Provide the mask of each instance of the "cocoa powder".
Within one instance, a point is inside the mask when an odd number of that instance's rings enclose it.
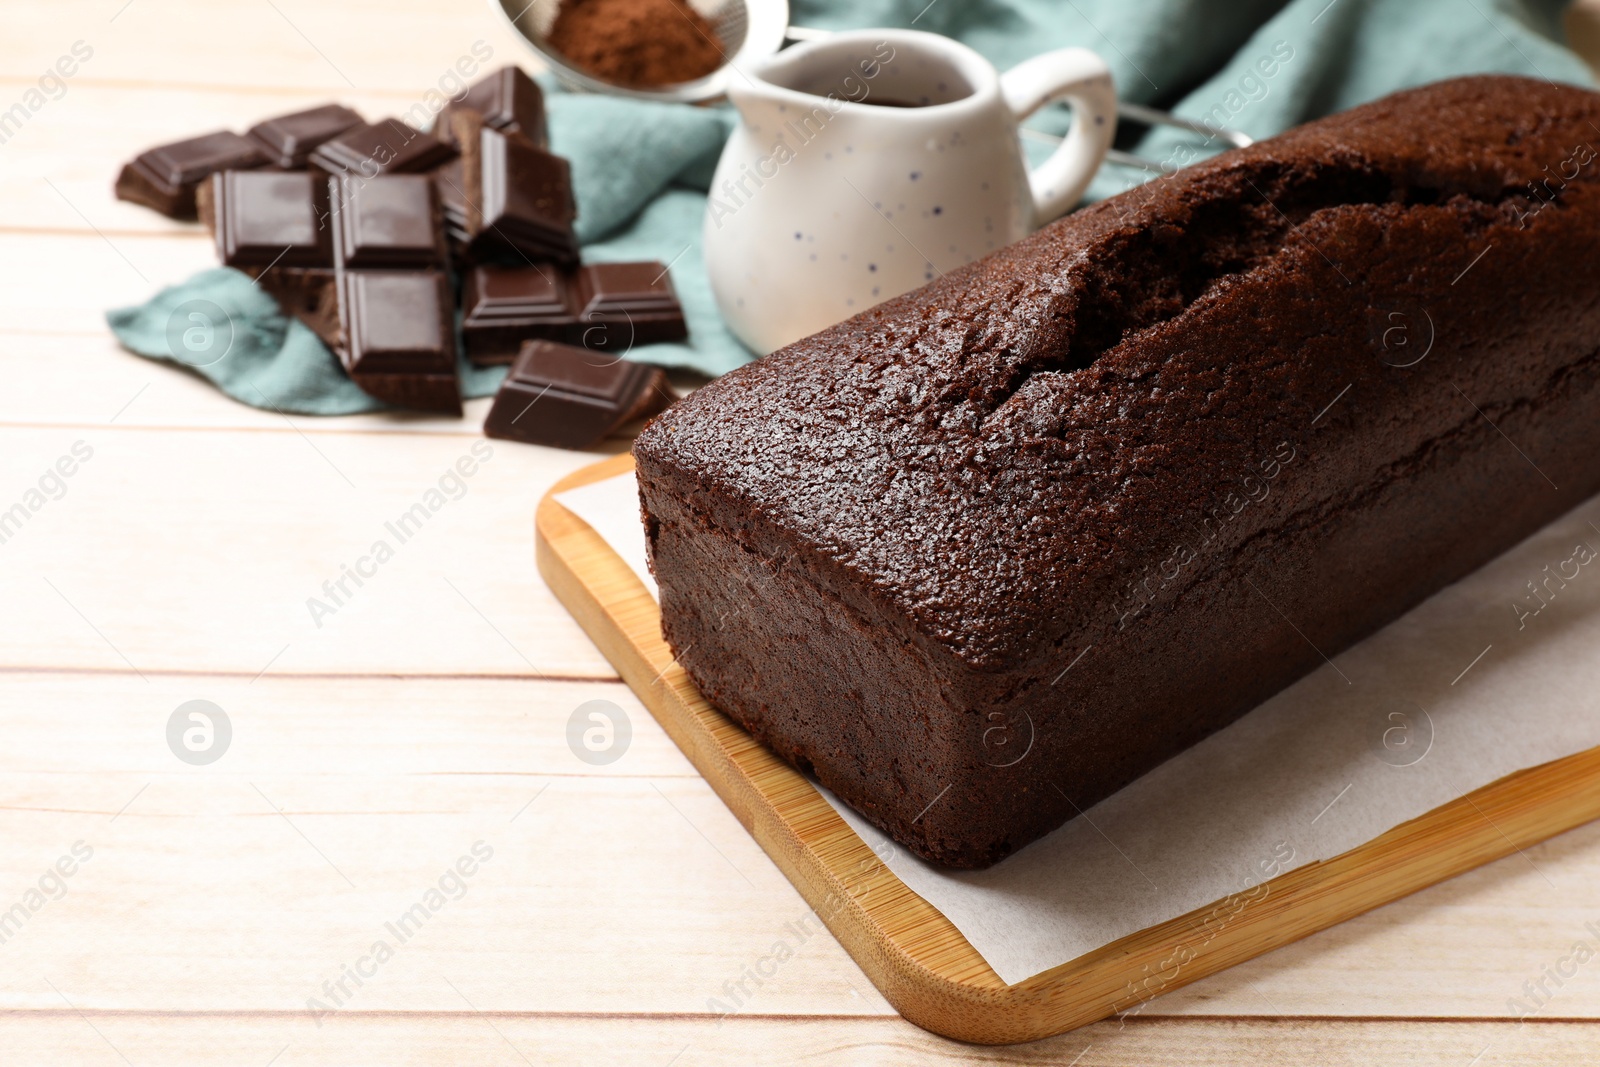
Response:
[[[564,0],[546,42],[579,69],[605,81],[633,87],[656,87],[694,80],[714,72],[724,61],[724,49],[712,24],[684,0]]]

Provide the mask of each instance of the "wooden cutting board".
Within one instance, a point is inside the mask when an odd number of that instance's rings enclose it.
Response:
[[[536,510],[537,564],[548,584],[668,733],[891,1003],[910,1021],[940,1035],[981,1043],[1014,1043],[1042,1038],[1136,1008],[1141,1002],[1600,817],[1600,747],[1503,778],[1333,859],[1305,866],[1244,892],[1127,937],[1014,985],[1004,983],[947,918],[905,886],[800,773],[778,759],[702,698],[661,637],[658,604],[636,575],[594,530],[553,498],[554,494],[630,471],[633,457],[623,454],[583,469],[558,482]]]

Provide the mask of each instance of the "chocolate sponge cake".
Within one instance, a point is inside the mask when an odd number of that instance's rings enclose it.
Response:
[[[940,864],[977,869],[1001,859],[1238,716],[1358,640],[1600,489],[1600,96],[1514,77],[1477,77],[1407,91],[1203,163],[1077,213],[996,254],[723,377],[657,418],[634,447],[665,636],[692,679],[713,703],[918,854]]]

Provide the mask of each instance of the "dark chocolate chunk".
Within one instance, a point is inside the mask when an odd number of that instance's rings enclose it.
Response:
[[[335,270],[327,268],[292,268],[278,264],[267,268],[242,268],[245,272],[255,278],[259,286],[275,298],[282,309],[304,323],[331,349],[337,349],[342,342]]]
[[[447,107],[468,109],[478,113],[486,126],[507,133],[519,133],[532,144],[542,148],[547,147],[548,141],[544,101],[542,91],[534,80],[517,66],[506,66],[492,72],[473,84],[462,98]],[[442,113],[436,127],[444,140],[450,137],[448,116]]]
[[[469,152],[463,152],[433,172],[436,188],[439,193],[447,238],[453,254],[459,262],[469,262],[467,251],[472,234],[471,230],[473,205],[481,199],[481,168],[479,150],[475,147]],[[468,109],[445,109],[435,127],[443,126],[450,131],[452,146],[466,143],[477,146],[484,126],[481,115]]]
[[[462,162],[459,157],[434,170],[432,175],[440,204],[445,232],[453,252],[460,253],[467,241],[467,200],[465,192]]]
[[[400,174],[370,178],[347,175],[331,178],[336,218],[334,245],[337,266],[344,268],[390,268],[417,269],[442,268],[445,264],[446,250],[433,180],[428,175]]]
[[[224,265],[238,268],[280,266],[287,268],[325,268],[332,265],[332,244],[329,228],[327,179],[304,172],[259,171],[226,171],[213,175],[197,195],[199,213],[213,231],[219,258]]]
[[[515,359],[524,341],[533,339],[564,340],[570,337],[577,322],[567,277],[553,265],[518,268],[476,267],[467,274],[463,284],[462,327],[463,342],[467,358],[480,365],[510,363]]]
[[[213,173],[226,170],[248,170],[266,165],[270,160],[257,142],[225,130],[147,150],[123,167],[115,182],[116,198],[144,205],[175,219],[192,220],[196,218],[195,189]]]
[[[480,137],[481,171],[481,214],[474,220],[469,206],[469,229],[476,229],[473,240],[491,247],[503,245],[531,259],[548,259],[577,263],[578,247],[572,225],[577,215],[567,161],[518,138],[486,128]]]
[[[445,162],[456,152],[451,146],[394,118],[387,118],[374,123],[355,127],[321,144],[310,155],[309,164],[332,175],[346,173],[369,178],[382,174],[426,171]]]
[[[395,407],[460,417],[463,412],[458,377],[454,374],[445,375],[417,374],[352,374],[352,380],[366,393]]]
[[[548,264],[522,268],[477,267],[467,274],[463,289],[463,338],[467,357],[480,366],[511,362],[525,339],[558,340],[593,350],[624,352],[636,345],[685,339],[685,319],[664,265],[654,261],[586,265],[571,275]]]
[[[688,336],[684,315],[663,263],[650,261],[586,264],[577,273],[573,289],[574,305],[577,310],[577,327],[571,342],[596,350],[626,351],[636,345],[681,340]]]
[[[567,161],[538,148],[515,133],[509,135],[484,126],[478,113],[464,110],[452,114],[451,123],[462,149],[460,187],[465,208],[463,258],[470,263],[496,262],[520,266],[550,259],[570,268],[578,264],[578,246],[572,224],[577,214]]]
[[[461,403],[457,378],[452,301],[444,273],[436,271],[341,271],[338,283],[341,332],[337,352],[353,380],[367,393],[398,406],[460,415]]]
[[[442,271],[351,271],[340,273],[341,319],[344,337],[340,355],[351,374],[374,373],[444,373],[456,370],[451,318],[452,303]]]
[[[431,172],[446,224],[455,223],[459,228],[464,228],[468,210],[462,159],[457,157]]]
[[[268,119],[250,128],[246,134],[261,144],[275,165],[288,170],[304,169],[312,151],[332,138],[362,124],[364,120],[357,112],[338,104],[329,104]]]
[[[626,423],[662,411],[673,399],[663,370],[547,340],[526,342],[496,396],[483,428],[486,436],[573,449],[589,448]]]

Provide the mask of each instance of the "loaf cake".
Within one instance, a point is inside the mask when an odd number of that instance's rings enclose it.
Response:
[[[1600,489],[1600,143],[1600,95],[1516,77],[1472,77],[1406,91],[1205,162],[1074,214],[1003,250],[712,382],[649,424],[634,447],[645,523],[665,635],[679,663],[712,703],[917,854],[942,865],[980,869],[1026,845],[1312,670],[1337,671],[1330,658]]]

